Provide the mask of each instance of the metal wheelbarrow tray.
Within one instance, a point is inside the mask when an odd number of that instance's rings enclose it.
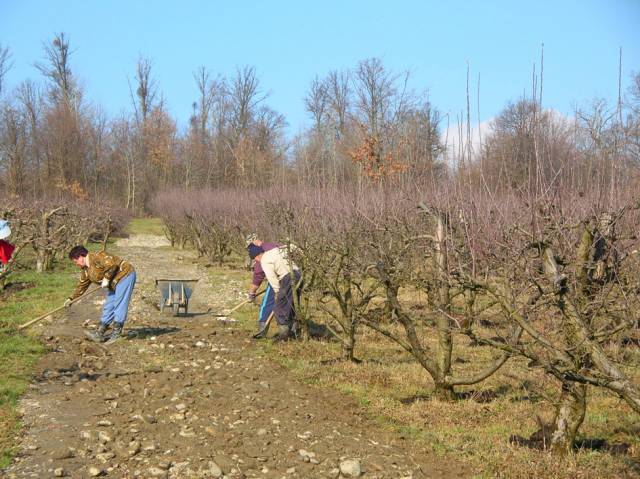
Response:
[[[186,315],[188,312],[188,308],[189,300],[194,290],[195,284],[199,279],[156,279],[155,283],[160,292],[161,296],[159,306],[162,313],[165,307],[170,307],[175,315],[179,315],[181,307]]]

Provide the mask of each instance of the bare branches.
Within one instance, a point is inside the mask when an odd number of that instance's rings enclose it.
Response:
[[[51,82],[51,88],[49,94],[54,102],[62,101],[69,106],[73,106],[75,102],[77,93],[77,85],[70,66],[70,57],[73,52],[70,50],[69,41],[63,32],[55,35],[53,40],[49,43],[44,45],[45,57],[45,63],[36,63],[36,68]]]
[[[13,65],[11,61],[11,52],[9,48],[4,46],[0,43],[0,95],[3,93],[5,76],[6,76],[7,72],[11,69]]]
[[[155,104],[157,93],[157,85],[152,76],[152,60],[141,56],[136,65],[136,73],[135,77],[137,85],[135,93],[137,106],[136,110],[140,116],[137,120],[138,124],[145,123]]]
[[[313,119],[315,128],[316,130],[320,130],[324,121],[327,110],[329,98],[326,83],[321,81],[316,77],[312,82],[308,93],[304,100],[306,112],[309,112]]]

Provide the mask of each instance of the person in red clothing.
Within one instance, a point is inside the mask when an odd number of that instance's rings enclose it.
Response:
[[[11,231],[8,222],[5,220],[0,220],[0,263],[5,266],[10,260],[15,249],[14,245],[5,240],[11,233]]]

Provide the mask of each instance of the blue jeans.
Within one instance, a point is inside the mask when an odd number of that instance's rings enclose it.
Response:
[[[114,290],[109,290],[106,296],[101,322],[104,326],[108,325],[113,321],[122,325],[127,320],[128,308],[129,304],[136,280],[136,272],[131,272],[119,281]]]
[[[260,326],[264,325],[264,324],[268,319],[272,312],[274,308],[275,302],[275,295],[273,290],[269,284],[268,284],[266,289],[264,295],[260,308],[258,320]]]

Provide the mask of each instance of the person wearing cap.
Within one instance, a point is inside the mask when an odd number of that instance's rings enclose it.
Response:
[[[267,251],[253,243],[248,246],[248,252],[251,259],[260,264],[265,276],[275,295],[274,314],[278,327],[278,334],[274,340],[279,341],[285,341],[297,337],[297,323],[295,319],[294,300],[293,294],[295,290],[299,300],[301,272],[299,268],[289,257],[288,247],[280,246]]]
[[[260,307],[258,317],[258,332],[252,337],[255,339],[265,339],[268,332],[268,320],[274,308],[275,300],[274,290],[268,282]],[[252,279],[247,296],[249,302],[254,302],[258,290],[265,279],[265,274],[259,261],[253,261],[253,274]],[[247,238],[248,245],[254,245],[259,247],[264,251],[268,251],[281,246],[277,243],[272,243],[264,242],[253,235]]]
[[[15,249],[15,246],[7,241],[5,240],[10,236],[11,232],[8,221],[4,220],[0,220],[0,269],[7,265],[11,258]]]
[[[65,301],[65,306],[69,306],[72,301],[85,293],[91,283],[97,283],[107,291],[100,326],[96,332],[86,332],[87,336],[93,341],[111,344],[121,336],[123,327],[127,317],[129,304],[136,280],[136,272],[131,264],[114,255],[109,254],[104,251],[89,253],[85,247],[78,245],[69,252],[69,257],[81,270],[80,279],[72,296]],[[107,329],[112,326],[111,332],[107,336]]]

